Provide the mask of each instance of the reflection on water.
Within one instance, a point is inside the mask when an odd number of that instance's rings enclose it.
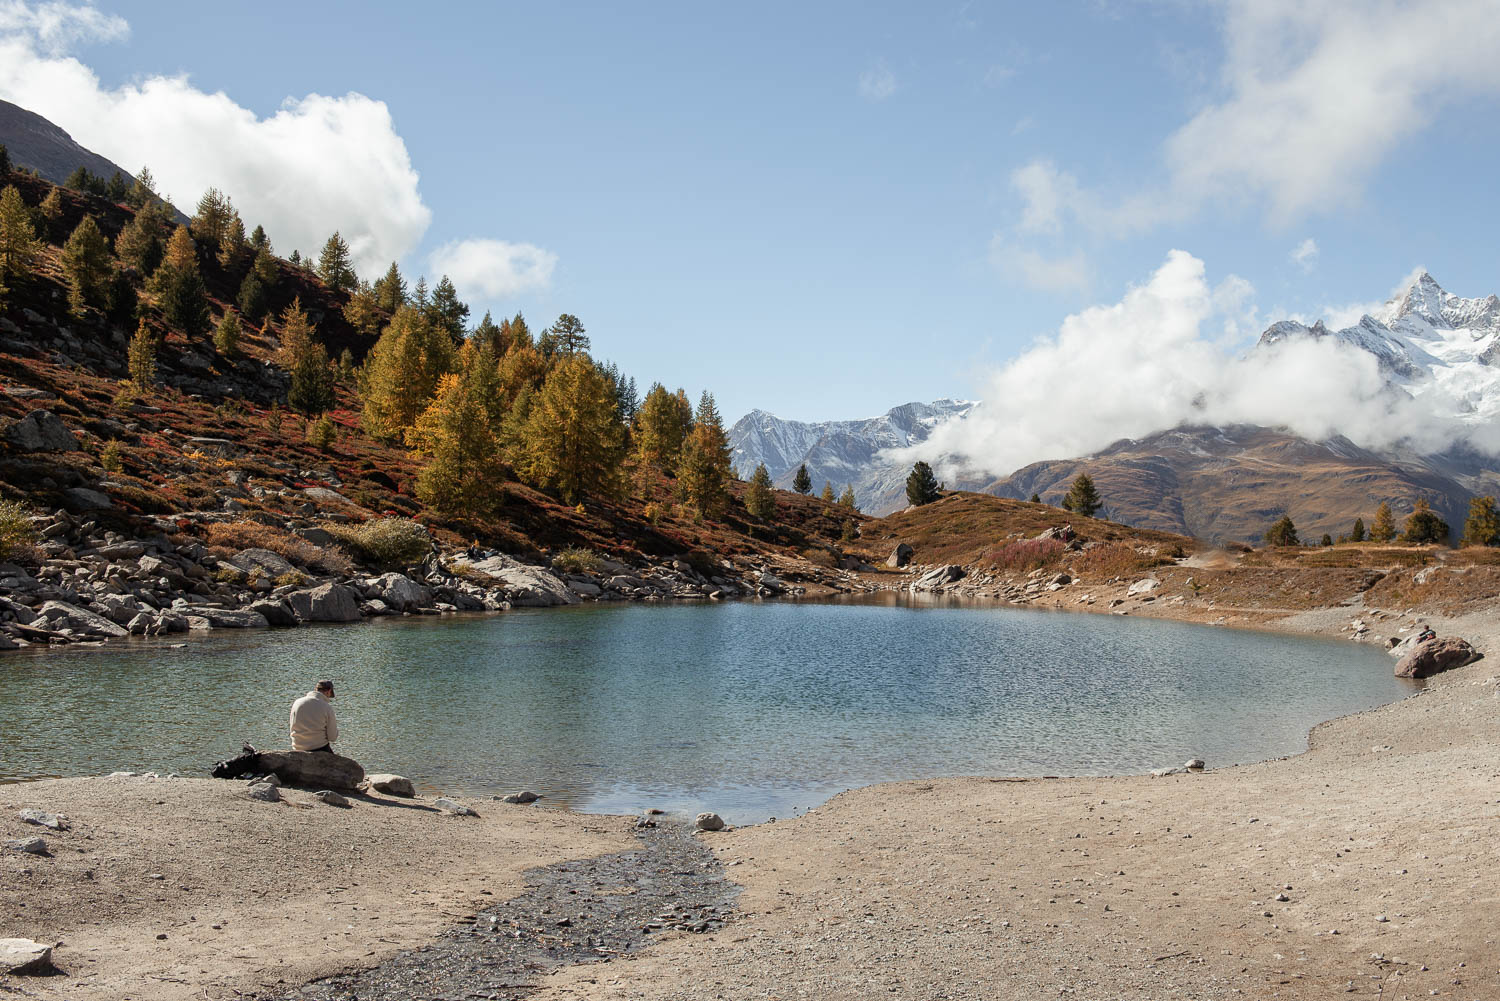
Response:
[[[375,770],[400,772],[431,789],[478,794],[532,788],[553,804],[600,812],[715,809],[737,824],[805,809],[846,788],[888,779],[966,774],[1091,774],[1139,771],[1199,755],[1215,766],[1301,751],[1308,729],[1320,720],[1395,700],[1413,688],[1392,678],[1388,657],[1360,645],[1115,617],[1048,613],[941,599],[912,601],[890,596],[824,604],[609,605],[445,619],[405,618],[353,626],[216,635],[174,649],[153,640],[95,650],[0,658],[0,780],[130,769],[198,774],[248,741],[259,747],[285,746],[288,705],[320,676],[334,677],[343,739],[337,747]]]

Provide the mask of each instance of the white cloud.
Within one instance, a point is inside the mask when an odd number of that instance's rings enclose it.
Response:
[[[1232,276],[1214,288],[1206,281],[1204,262],[1175,249],[1144,285],[1131,288],[1117,304],[1090,308],[1068,317],[1057,331],[991,374],[982,393],[985,402],[967,418],[940,426],[922,445],[886,453],[882,458],[904,463],[920,458],[933,462],[945,476],[1005,475],[1029,462],[1090,454],[1121,438],[1138,438],[1183,424],[1284,426],[1315,441],[1340,432],[1371,448],[1406,442],[1433,451],[1483,431],[1457,421],[1458,402],[1430,393],[1420,400],[1388,392],[1374,356],[1328,340],[1284,343],[1271,350],[1242,351],[1246,340],[1259,326],[1250,284]],[[1475,443],[1493,450],[1500,440]]]
[[[1429,127],[1440,107],[1467,96],[1500,96],[1500,19],[1491,0],[1211,0],[1221,11],[1225,56],[1213,95],[1162,144],[1163,179],[1120,197],[1082,186],[1074,175],[1042,159],[1020,168],[1013,180],[1022,207],[1018,233],[1045,219],[1055,234],[1064,220],[1095,236],[1117,237],[1190,217],[1206,207],[1265,206],[1272,223],[1284,227],[1307,215],[1356,202],[1367,179],[1387,158]]]
[[[58,1],[33,5],[17,0],[0,1],[0,35],[24,34],[34,39],[39,49],[50,54],[59,53],[77,44],[125,40],[129,35],[129,24],[120,16],[104,14],[91,6],[76,7]]]
[[[1300,268],[1305,273],[1311,272],[1315,266],[1319,253],[1319,249],[1313,237],[1306,237],[1289,253],[1289,260]]]
[[[898,88],[896,77],[882,60],[860,74],[858,85],[858,92],[865,100],[882,101],[894,95]]]
[[[556,254],[528,243],[513,243],[492,239],[472,238],[445,244],[429,256],[429,266],[433,274],[447,274],[463,296],[498,298],[547,287],[558,259]]]

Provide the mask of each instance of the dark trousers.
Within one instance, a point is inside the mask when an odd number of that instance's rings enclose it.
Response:
[[[330,753],[334,753],[330,744],[326,744],[320,747],[312,749],[309,753],[318,753],[323,752]]]

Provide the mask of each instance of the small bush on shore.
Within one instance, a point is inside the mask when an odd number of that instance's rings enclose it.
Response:
[[[9,562],[36,563],[41,555],[37,547],[39,536],[30,519],[31,512],[21,503],[0,500],[0,559]]]
[[[987,554],[986,561],[997,570],[1013,572],[1027,572],[1057,564],[1065,550],[1064,543],[1055,539],[1028,539],[1010,542]]]
[[[251,548],[260,548],[274,552],[291,562],[318,572],[334,575],[343,575],[352,570],[353,564],[348,555],[338,550],[323,548],[284,530],[252,521],[244,520],[233,522],[208,525],[206,540],[209,545],[235,551]]]
[[[1143,552],[1130,544],[1116,542],[1094,546],[1079,553],[1073,563],[1074,569],[1085,575],[1100,577],[1128,576],[1174,562],[1170,556],[1164,557],[1153,552]]]
[[[565,547],[552,558],[552,567],[564,573],[593,575],[599,573],[602,568],[601,558],[596,553],[589,549],[581,547]]]
[[[342,525],[330,522],[320,526],[334,536],[335,540],[359,562],[379,568],[406,568],[418,562],[431,551],[432,541],[427,529],[419,523],[409,519],[388,517],[370,521],[357,525]]]

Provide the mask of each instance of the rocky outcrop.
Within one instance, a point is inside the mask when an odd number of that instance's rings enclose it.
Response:
[[[273,775],[282,784],[308,788],[353,791],[366,779],[363,768],[353,759],[327,752],[279,751],[258,752],[247,746],[242,754],[216,764],[211,773],[213,777],[226,779]]]
[[[1417,645],[1396,664],[1394,671],[1395,677],[1417,679],[1424,678],[1472,663],[1482,658],[1482,654],[1475,650],[1471,644],[1459,637],[1432,639]]]
[[[36,410],[17,420],[6,429],[4,437],[9,444],[23,451],[33,452],[42,451],[73,451],[79,448],[77,438],[58,416],[47,410]]]
[[[512,592],[511,603],[519,607],[545,607],[576,604],[581,600],[560,577],[543,568],[528,566],[502,554],[497,554],[475,561],[463,560],[457,561],[502,583]]]
[[[357,621],[360,617],[358,600],[348,588],[335,583],[328,583],[316,587],[295,591],[285,597],[300,622],[336,623]]]
[[[898,569],[906,567],[911,562],[914,552],[913,548],[905,543],[899,543],[886,560],[886,567]]]
[[[916,581],[910,585],[913,591],[941,591],[948,585],[964,578],[966,574],[965,568],[955,565],[940,565],[926,572]]]

